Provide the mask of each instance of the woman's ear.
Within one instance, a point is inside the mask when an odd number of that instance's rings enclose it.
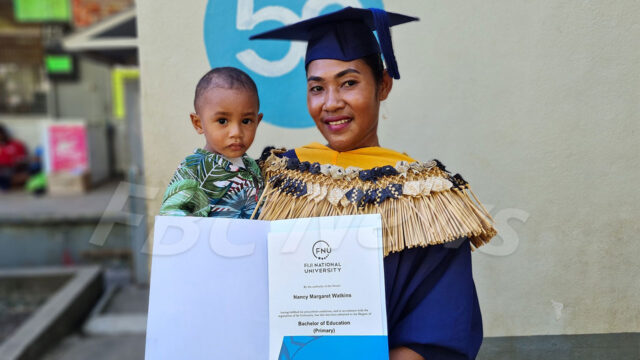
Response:
[[[204,132],[201,121],[200,116],[195,113],[190,113],[190,117],[191,119],[192,125],[197,132],[199,134],[203,134]]]
[[[386,69],[385,69],[383,73],[383,76],[381,81],[378,87],[378,100],[381,101],[385,101],[388,96],[392,88],[393,84],[393,79],[389,74]]]

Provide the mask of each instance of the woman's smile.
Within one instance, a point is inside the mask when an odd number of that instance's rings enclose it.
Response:
[[[354,120],[348,116],[330,116],[323,119],[323,121],[326,125],[330,131],[335,132],[340,131],[348,127],[350,123]]]

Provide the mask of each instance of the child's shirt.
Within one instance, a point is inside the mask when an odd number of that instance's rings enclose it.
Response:
[[[159,215],[169,216],[192,216],[238,218],[245,219],[250,218],[257,204],[264,183],[257,163],[245,154],[241,158],[229,160],[221,155],[209,152],[203,149],[196,149],[193,154],[186,157],[176,171],[165,193]]]

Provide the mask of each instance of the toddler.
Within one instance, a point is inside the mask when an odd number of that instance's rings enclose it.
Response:
[[[257,127],[263,116],[259,111],[259,101],[257,88],[253,80],[244,71],[231,67],[219,67],[211,70],[201,78],[196,87],[194,103],[195,112],[190,114],[192,124],[197,133],[205,136],[205,146],[196,150],[184,159],[172,178],[163,198],[160,215],[241,218],[250,218],[257,204],[260,192],[263,187],[263,181],[258,164],[245,153],[254,140]]]

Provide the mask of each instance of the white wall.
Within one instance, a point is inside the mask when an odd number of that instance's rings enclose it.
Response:
[[[384,105],[380,131],[382,144],[424,160],[437,158],[465,176],[481,199],[491,206],[502,236],[474,254],[474,268],[487,336],[629,332],[640,332],[640,260],[639,234],[640,194],[633,186],[640,175],[640,46],[640,3],[636,1],[536,1],[454,0],[435,2],[396,0],[385,3],[387,9],[420,17],[422,22],[393,28],[394,43],[402,77],[395,85],[390,98]],[[176,2],[138,1],[142,94],[143,126],[147,185],[163,189],[181,158],[204,141],[193,132],[188,120],[195,83],[209,67],[203,43],[203,21],[206,1]],[[321,138],[315,130],[288,130],[262,123],[251,153],[256,156],[264,145],[296,146]],[[157,213],[160,197],[150,201],[149,214]]]

